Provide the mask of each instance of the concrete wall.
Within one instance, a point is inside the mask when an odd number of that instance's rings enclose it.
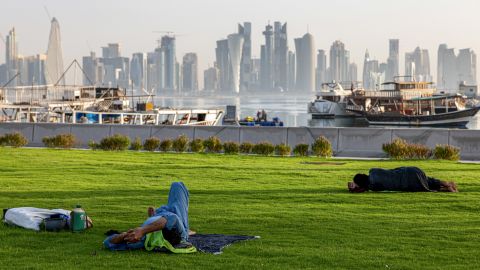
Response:
[[[81,148],[87,148],[90,140],[99,142],[102,138],[116,134],[128,135],[133,141],[137,137],[143,140],[150,137],[157,137],[161,139],[173,139],[183,134],[192,139],[205,139],[211,136],[218,136],[223,143],[229,141],[238,143],[247,142],[256,143],[266,141],[276,144],[286,143],[292,147],[300,143],[310,144],[320,136],[324,136],[331,142],[335,156],[352,157],[384,157],[385,155],[382,150],[382,144],[390,142],[396,138],[401,138],[413,143],[423,144],[432,148],[439,144],[449,144],[460,147],[462,160],[480,160],[480,130],[429,129],[423,128],[334,128],[284,127],[243,127],[223,126],[203,127],[183,126],[136,126],[72,124],[22,123],[0,123],[0,135],[16,132],[22,133],[29,141],[29,146],[36,147],[43,147],[42,138],[48,136],[54,136],[60,134],[71,133],[75,135]]]

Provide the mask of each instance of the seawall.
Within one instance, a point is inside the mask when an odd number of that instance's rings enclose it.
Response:
[[[104,137],[116,134],[128,135],[132,140],[138,137],[143,140],[150,137],[157,137],[161,139],[173,139],[183,134],[192,139],[205,139],[211,136],[218,136],[223,143],[229,141],[238,143],[247,142],[255,143],[266,141],[276,144],[285,143],[293,147],[302,143],[311,144],[315,138],[323,135],[331,141],[335,156],[346,157],[368,157],[372,158],[385,157],[382,148],[382,144],[390,142],[396,138],[401,138],[413,143],[423,144],[432,148],[439,144],[448,144],[461,148],[461,160],[480,160],[480,130],[435,129],[429,128],[358,128],[354,127],[344,128],[283,127],[253,127],[221,126],[148,126],[113,125],[66,124],[32,123],[0,123],[0,135],[15,132],[21,132],[29,141],[28,147],[43,147],[42,138],[46,136],[54,136],[60,134],[71,133],[75,135],[81,148],[88,148],[88,141],[93,140],[98,142]]]

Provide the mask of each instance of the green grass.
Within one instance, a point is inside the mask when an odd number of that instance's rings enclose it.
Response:
[[[158,269],[480,269],[480,165],[437,161],[344,161],[343,165],[302,163],[319,161],[332,162],[315,158],[288,158],[191,154],[168,154],[152,153],[0,148],[0,208],[27,206],[70,209],[79,202],[94,220],[96,226],[86,233],[74,234],[68,232],[56,233],[36,232],[0,225],[0,268],[15,269],[23,268],[60,269],[135,268]],[[170,182],[179,180],[185,182],[191,193],[190,226],[199,233],[213,233],[259,235],[261,239],[237,243],[225,249],[223,254],[218,256],[199,253],[186,255],[140,252],[110,252],[102,248],[103,233],[109,229],[123,230],[137,226],[145,219],[147,206],[166,203]],[[367,172],[370,167],[392,168],[405,165],[418,166],[430,175],[441,179],[457,181],[460,193],[381,193],[349,194],[346,189],[346,182],[357,172]]]

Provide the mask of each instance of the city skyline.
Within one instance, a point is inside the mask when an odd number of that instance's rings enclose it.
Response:
[[[423,39],[418,38],[419,34],[410,28],[411,20],[405,20],[400,28],[395,22],[381,22],[379,18],[371,19],[377,11],[389,12],[387,6],[380,1],[373,0],[361,3],[369,8],[367,12],[354,18],[365,20],[360,25],[366,29],[361,33],[354,33],[357,27],[350,16],[339,16],[343,19],[335,18],[331,24],[327,21],[333,16],[328,12],[319,12],[318,18],[313,19],[310,8],[294,6],[287,13],[285,7],[292,3],[291,1],[280,1],[263,12],[258,11],[265,3],[254,5],[252,1],[243,1],[253,11],[247,16],[238,14],[240,10],[250,9],[231,3],[231,8],[218,16],[232,15],[224,23],[216,24],[209,20],[198,20],[199,15],[188,18],[181,16],[175,21],[170,21],[163,26],[164,16],[139,20],[138,21],[122,18],[126,8],[132,6],[131,12],[141,8],[124,2],[105,1],[88,10],[92,14],[116,10],[115,14],[119,14],[117,25],[112,28],[112,22],[105,19],[97,22],[97,27],[92,31],[87,31],[91,22],[83,20],[72,23],[79,18],[77,13],[87,10],[88,0],[81,4],[70,3],[66,4],[56,1],[47,1],[40,3],[24,0],[4,3],[8,14],[0,18],[1,31],[3,38],[13,26],[17,29],[18,54],[33,55],[46,53],[50,22],[43,8],[43,3],[47,6],[51,15],[57,17],[61,25],[64,64],[68,64],[74,59],[80,60],[92,50],[100,55],[100,47],[110,43],[121,43],[123,56],[130,57],[135,53],[152,51],[161,35],[152,32],[159,30],[170,30],[178,34],[177,47],[177,59],[181,59],[186,53],[193,52],[198,55],[198,69],[200,73],[212,66],[215,59],[215,45],[216,41],[236,32],[238,23],[251,22],[251,53],[254,58],[260,58],[260,47],[265,41],[262,33],[266,25],[278,20],[267,18],[290,17],[297,12],[303,15],[278,21],[288,22],[288,46],[291,51],[294,47],[293,39],[302,36],[308,32],[315,37],[315,48],[328,51],[333,41],[339,40],[344,43],[350,52],[350,61],[358,65],[362,63],[365,50],[369,50],[371,58],[385,63],[389,55],[388,39],[400,39],[400,73],[404,70],[404,53],[413,51],[417,47],[428,49],[430,53],[431,76],[436,80],[436,52],[440,44],[446,43],[457,51],[468,47],[478,52],[478,41],[472,36],[476,18],[468,15],[471,10],[479,5],[473,1],[427,1],[418,4],[413,1],[402,1],[399,10],[406,10],[414,5],[417,10],[436,4],[437,12],[431,9],[432,13],[441,13],[447,6],[452,14],[458,9],[464,11],[454,25],[434,14],[427,14],[422,16],[437,18],[427,25],[418,22],[414,22]],[[189,9],[201,5],[192,1],[178,1],[177,4],[161,3],[165,8],[175,10],[183,9],[190,14]],[[349,14],[351,8],[358,7],[358,3],[344,0],[336,4],[322,4],[333,9],[342,8],[343,14]],[[203,14],[218,11],[215,7],[226,7],[220,1],[208,1],[201,3]],[[0,62],[5,62],[5,48],[0,47]],[[122,26],[126,23],[132,28],[141,25],[134,30]],[[159,4],[145,1],[145,6]],[[331,40],[333,27],[337,36]],[[427,38],[436,32],[436,39]],[[380,30],[391,25],[391,30]],[[33,18],[27,20],[23,19],[27,15]],[[147,15],[150,9],[142,9]],[[16,17],[10,14],[19,11]],[[471,26],[471,35],[460,33],[468,33]],[[195,37],[196,42],[188,42]],[[438,32],[441,27],[444,33]],[[275,10],[280,12],[274,16]],[[400,33],[402,29],[409,31]],[[319,4],[309,3],[314,6]]]

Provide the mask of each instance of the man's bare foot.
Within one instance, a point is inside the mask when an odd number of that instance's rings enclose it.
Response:
[[[188,233],[189,236],[195,235],[197,233],[195,231],[189,230]]]
[[[148,217],[151,217],[155,215],[155,211],[154,207],[151,206],[147,208],[147,213]]]

